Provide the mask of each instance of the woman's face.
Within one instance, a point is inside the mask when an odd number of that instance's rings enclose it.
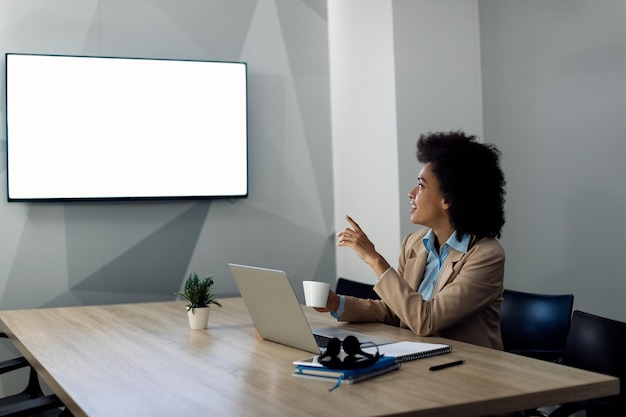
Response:
[[[408,194],[411,201],[411,222],[435,229],[439,226],[449,226],[449,216],[447,210],[449,206],[440,192],[438,180],[432,171],[430,164],[426,164],[419,173],[417,186]]]

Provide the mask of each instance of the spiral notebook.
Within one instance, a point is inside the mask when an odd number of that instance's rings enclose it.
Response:
[[[381,355],[394,357],[398,363],[408,361],[434,356],[450,353],[452,350],[451,346],[444,344],[429,343],[408,341],[402,341],[378,346],[378,350]],[[363,350],[369,353],[376,353],[376,348],[363,348]]]
[[[399,363],[449,353],[453,350],[449,345],[443,344],[428,343],[407,341],[401,341],[384,345],[377,345],[378,351],[382,357],[389,357],[394,358],[395,362]],[[307,368],[323,368],[323,366],[319,361],[319,355],[313,356],[292,362],[297,366],[303,366]],[[376,354],[376,347],[362,347],[362,350],[368,353]],[[345,353],[340,352],[340,357]]]

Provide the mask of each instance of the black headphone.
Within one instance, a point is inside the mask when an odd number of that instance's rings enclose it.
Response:
[[[333,338],[329,341],[325,352],[319,356],[318,361],[324,366],[333,369],[357,369],[367,367],[375,363],[380,357],[377,346],[371,342],[360,343],[355,336],[349,335],[342,341],[337,338]],[[376,354],[372,354],[365,352],[361,349],[362,344],[376,347]],[[341,346],[343,345],[343,350],[346,354],[345,358],[340,358]]]

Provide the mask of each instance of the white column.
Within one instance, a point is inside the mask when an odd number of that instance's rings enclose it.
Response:
[[[392,4],[391,0],[330,0],[328,4],[331,100],[333,147],[334,205],[336,230],[340,230],[347,225],[344,215],[349,214],[362,226],[380,253],[395,265],[400,241],[398,171],[398,159],[396,121]],[[374,282],[376,278],[371,269],[365,264],[348,248],[336,248],[337,275],[365,282]]]

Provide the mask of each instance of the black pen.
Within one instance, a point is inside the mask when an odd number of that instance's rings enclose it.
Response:
[[[431,371],[435,371],[443,369],[454,366],[463,364],[464,362],[463,360],[460,360],[456,361],[439,365],[436,365],[429,368]]]

